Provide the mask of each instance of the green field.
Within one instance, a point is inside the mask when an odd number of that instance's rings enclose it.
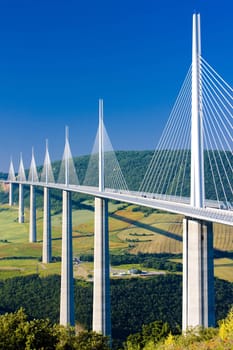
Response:
[[[182,216],[173,214],[154,212],[148,215],[148,212],[135,211],[135,206],[131,205],[117,204],[109,203],[109,228],[110,250],[112,254],[118,254],[128,252],[135,254],[140,252],[147,253],[182,253]],[[42,236],[43,214],[42,210],[37,211],[37,243],[29,243],[29,213],[27,208],[25,212],[25,223],[20,225],[17,221],[18,211],[16,207],[10,207],[7,205],[1,205],[0,210],[0,278],[5,278],[34,273],[38,273],[43,276],[55,273],[60,273],[60,262],[49,264],[44,264],[38,261],[42,254]],[[94,209],[90,210],[73,210],[73,256],[79,256],[82,254],[89,254],[93,253],[93,246],[94,238],[93,229]],[[233,251],[233,227],[214,224],[214,247],[219,250],[224,251]],[[62,221],[61,214],[52,216],[52,255],[61,257],[61,233]],[[220,278],[233,281],[233,260],[224,256],[220,259],[215,259],[215,275]],[[81,276],[85,278],[90,277],[93,273],[93,264],[89,263],[84,263],[79,266],[74,266],[74,273],[75,277]],[[86,203],[92,206],[92,200]],[[127,267],[119,266],[119,270]]]

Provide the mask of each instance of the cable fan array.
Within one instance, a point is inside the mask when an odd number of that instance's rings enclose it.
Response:
[[[201,116],[203,120],[205,191],[206,204],[217,201],[219,208],[229,209],[233,209],[233,193],[232,189],[233,179],[233,141],[232,137],[233,125],[233,108],[232,104],[233,96],[233,90],[207,62],[200,56],[200,72]],[[190,188],[191,130],[191,110],[192,106],[191,95],[191,82],[192,67],[190,67],[169,118],[158,145],[155,151],[139,190],[143,196],[153,195],[155,198],[175,200],[188,202],[190,194]]]
[[[232,209],[233,203],[233,90],[219,75],[202,57],[201,59],[202,85],[202,93],[204,136],[205,158],[205,173],[211,174],[211,178],[205,177],[205,185],[206,199],[212,199],[215,194],[215,200],[218,201],[220,207]]]
[[[213,200],[215,207],[217,202],[219,208],[229,209],[233,208],[233,105],[233,89],[221,77],[203,58],[199,56],[200,68],[200,113],[203,120],[204,162],[205,196],[206,206],[210,205]],[[138,195],[189,203],[190,191],[191,136],[192,84],[192,65],[188,71],[159,142],[156,148],[139,190]],[[104,185],[106,189],[114,191],[128,191],[128,187],[104,125],[102,125],[103,135],[103,149]],[[65,147],[57,183],[69,185],[80,185],[71,153],[68,136],[68,129],[66,129]],[[93,149],[89,161],[85,177],[82,185],[99,187],[99,129],[98,129]],[[44,164],[40,178],[41,182],[54,183],[54,177],[47,143]],[[28,180],[32,182],[38,181],[37,170],[33,152]],[[26,181],[25,171],[21,154],[19,169],[17,177],[18,181]],[[8,180],[13,181],[15,177],[13,164],[11,159]]]
[[[107,133],[105,126],[103,124],[103,140],[104,150],[103,154],[104,170],[104,178],[105,188],[115,190],[128,191],[128,187],[122,172],[114,151],[110,140]],[[99,128],[96,135],[95,141],[90,158],[83,185],[88,186],[98,186],[99,183],[98,172],[99,152],[98,154],[99,144]]]
[[[104,125],[103,126],[103,146],[104,150],[103,154],[104,158],[105,188],[116,191],[128,191],[128,187],[125,180],[111,143]],[[74,163],[71,151],[68,136],[68,130],[66,127],[66,135],[65,144],[62,161],[61,161],[59,173],[56,183],[68,185],[78,185],[80,184]],[[88,186],[93,186],[98,187],[99,181],[99,156],[98,151],[99,129],[98,129],[92,153],[90,157],[83,185]],[[44,163],[40,178],[40,182],[51,183],[55,183],[54,175],[50,157],[49,154],[47,140],[46,143],[46,149]],[[32,152],[32,158],[29,172],[28,181],[33,182],[38,182],[39,178],[34,156],[34,152]],[[17,178],[20,181],[25,182],[26,178],[22,156],[21,154],[19,168]],[[11,159],[8,177],[8,181],[14,181],[16,178],[12,160]]]
[[[179,93],[164,130],[160,139],[139,190],[142,195],[148,195],[148,193],[152,193],[155,198],[168,198],[188,196],[190,189],[190,145],[191,123],[191,86],[192,72],[190,67]]]

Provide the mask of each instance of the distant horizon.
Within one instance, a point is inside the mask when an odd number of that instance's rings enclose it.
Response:
[[[232,16],[233,4],[231,0],[216,0],[210,1],[192,0],[188,1],[159,0],[156,4],[150,0],[146,4],[139,1],[121,0],[116,3],[105,0],[88,4],[82,2],[42,0],[38,3],[27,0],[20,2],[14,0],[0,4],[0,45],[1,49],[0,64],[0,109],[1,123],[0,156],[0,172],[8,172],[11,156],[16,171],[18,170],[20,153],[22,151],[25,169],[30,167],[32,147],[34,147],[36,163],[42,165],[45,153],[45,140],[48,139],[51,161],[62,159],[65,139],[65,125],[70,127],[70,142],[72,154],[76,156],[89,155],[91,152],[98,126],[98,99],[104,98],[104,121],[114,149],[126,151],[133,150],[154,150],[157,144],[189,67],[191,63],[192,33],[192,16],[195,10],[201,15],[202,49],[203,56],[231,86],[233,82],[233,48],[230,43],[233,36]]]

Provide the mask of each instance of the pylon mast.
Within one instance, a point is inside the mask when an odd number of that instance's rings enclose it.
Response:
[[[103,99],[99,99],[99,191],[104,191],[104,157],[103,140]]]
[[[195,13],[193,16],[192,58],[192,110],[191,133],[191,182],[190,205],[201,208],[204,206],[204,166],[203,143],[203,126],[202,103],[201,68],[200,60],[201,54],[201,42],[200,19],[200,14]]]

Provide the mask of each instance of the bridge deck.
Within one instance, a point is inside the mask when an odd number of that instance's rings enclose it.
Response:
[[[151,195],[149,197],[138,192],[134,192],[118,191],[110,189],[105,189],[105,191],[99,191],[97,187],[85,186],[69,185],[53,183],[34,182],[24,181],[26,182],[13,181],[10,183],[17,184],[21,183],[25,185],[32,185],[41,187],[45,187],[57,189],[86,194],[96,197],[105,198],[147,207],[163,210],[168,212],[181,214],[186,217],[190,217],[196,219],[213,222],[229,225],[233,226],[233,210],[226,210],[209,207],[201,208],[192,207],[191,205],[187,203],[187,199],[180,199],[180,202],[174,200],[174,198],[162,199],[158,199]],[[4,180],[0,180],[0,182],[9,183],[9,181]],[[211,206],[213,205],[213,201],[210,201]]]

